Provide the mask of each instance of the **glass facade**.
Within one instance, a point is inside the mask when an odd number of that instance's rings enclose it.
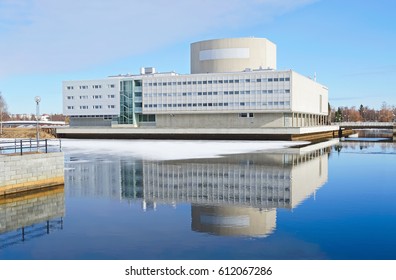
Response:
[[[124,80],[120,82],[120,111],[119,124],[137,124],[138,117],[137,115],[142,113],[142,80]]]

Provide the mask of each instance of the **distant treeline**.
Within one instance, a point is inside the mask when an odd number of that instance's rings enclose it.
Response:
[[[354,106],[352,107],[339,107],[337,108],[331,107],[331,122],[360,122],[358,121],[367,122],[389,122],[396,121],[396,107],[387,105],[384,101],[381,107],[381,109],[377,110],[361,104],[358,108]]]

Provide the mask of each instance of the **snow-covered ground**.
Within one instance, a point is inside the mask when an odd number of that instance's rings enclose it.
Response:
[[[80,153],[87,154],[95,154],[125,156],[131,156],[142,159],[151,160],[169,160],[199,158],[211,158],[229,154],[236,154],[254,152],[272,149],[280,149],[310,143],[301,141],[297,142],[285,141],[201,141],[167,140],[91,140],[69,139],[62,139],[62,150],[68,154]]]

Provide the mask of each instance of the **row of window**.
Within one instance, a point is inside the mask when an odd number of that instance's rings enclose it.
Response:
[[[199,170],[200,166],[196,166],[194,170],[185,170],[178,172],[174,172],[165,170],[163,171],[161,170],[156,173],[158,177],[173,178],[182,178],[186,177],[190,178],[195,177],[199,177],[203,176],[207,178],[209,177],[222,178],[246,178],[254,180],[281,179],[290,179],[290,175],[282,173],[283,172],[277,173],[278,172],[270,173],[266,170],[255,172],[249,172],[249,171],[245,173],[238,170],[235,172],[227,172],[220,169],[214,171],[203,171]],[[273,190],[277,190],[281,192],[285,191],[289,192],[290,188],[286,186],[282,187],[277,187],[269,186],[264,189]],[[245,114],[252,114],[252,118],[254,113],[242,113]],[[203,183],[197,182],[199,184]]]
[[[96,89],[100,89],[104,86],[100,85],[92,85],[91,88]],[[90,87],[87,85],[83,85],[79,86],[79,89],[87,89]],[[108,83],[107,88],[115,88],[115,84],[109,84]],[[69,90],[73,90],[74,88],[74,86],[66,86],[66,89]]]
[[[203,96],[210,95],[208,96],[215,95],[242,95],[247,94],[245,95],[254,94],[263,94],[284,93],[290,93],[290,89],[281,89],[279,90],[257,90],[235,91],[223,91],[195,92],[190,92],[176,93],[178,94],[172,93],[154,93],[146,94],[143,96],[148,97],[153,97],[172,96]]]
[[[111,115],[70,115],[71,118],[96,118],[111,119],[115,119],[119,116],[115,115],[113,116]]]
[[[94,105],[93,104],[92,109],[101,109],[106,106],[98,105]],[[89,106],[87,105],[83,105],[78,107],[80,108],[78,109],[89,109]],[[110,109],[114,109],[115,107],[115,105],[107,105],[107,108]],[[67,106],[68,111],[69,110],[72,110],[76,107],[72,106]]]
[[[290,77],[284,77],[286,78],[280,77],[282,78],[268,78],[246,79],[225,79],[202,81],[186,81],[158,82],[150,82],[143,84],[146,86],[168,86],[185,85],[216,84],[223,84],[238,83],[265,82],[279,82],[290,81]]]
[[[92,98],[95,99],[101,99],[104,97],[101,95],[93,95]],[[80,94],[79,99],[89,99],[89,96],[87,95],[81,95]],[[111,99],[115,98],[115,95],[113,94],[109,94],[108,96],[107,94],[107,98]],[[67,96],[67,99],[70,100],[74,100],[75,98],[75,96]]]
[[[161,108],[192,107],[223,107],[244,106],[248,107],[255,106],[288,106],[290,105],[290,101],[273,101],[269,102],[231,102],[209,103],[183,103],[161,104],[144,104],[144,108]]]

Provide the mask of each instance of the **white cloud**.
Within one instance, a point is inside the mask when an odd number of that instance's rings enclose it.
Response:
[[[52,72],[77,69],[84,66],[102,63],[127,56],[131,56],[156,49],[184,39],[203,35],[214,30],[225,30],[231,27],[244,27],[264,20],[268,20],[276,16],[312,2],[314,0],[216,0],[188,0],[184,1],[172,0],[129,1],[125,0],[98,0],[92,1],[70,0],[21,0],[17,1],[3,0],[0,5],[0,40],[0,77],[15,74],[41,72]]]

